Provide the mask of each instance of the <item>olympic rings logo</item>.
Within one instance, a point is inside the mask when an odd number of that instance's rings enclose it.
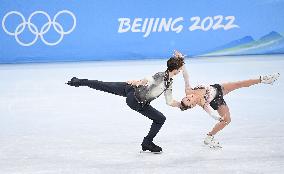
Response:
[[[9,12],[3,17],[2,22],[2,27],[5,32],[9,35],[14,36],[16,41],[21,45],[24,46],[30,46],[34,44],[37,40],[39,37],[45,45],[53,46],[59,44],[62,40],[64,36],[65,35],[69,34],[75,29],[76,25],[76,18],[74,14],[70,11],[66,10],[62,10],[55,14],[55,15],[52,21],[50,17],[46,12],[42,11],[36,11],[31,14],[28,19],[28,21],[26,21],[25,17],[20,12],[16,11],[11,11]],[[7,17],[14,14],[20,16],[23,22],[19,24],[14,31],[8,31],[5,24]],[[67,31],[64,31],[62,25],[60,24],[56,21],[59,15],[63,14],[65,13],[71,16],[73,20],[73,24],[71,28]],[[27,43],[22,42],[19,38],[19,36],[25,29],[27,25],[31,33],[35,35],[34,39],[31,42]],[[51,25],[52,25],[55,31],[60,35],[59,39],[55,42],[48,42],[44,37],[44,35],[48,32],[51,27]],[[36,15],[39,14],[44,15],[47,19],[48,20],[40,29],[33,23],[31,21],[34,15]]]

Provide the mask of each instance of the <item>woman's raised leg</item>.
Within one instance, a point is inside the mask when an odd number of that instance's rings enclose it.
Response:
[[[245,87],[249,87],[256,84],[260,83],[262,81],[259,79],[249,79],[251,80],[246,80],[234,82],[225,83],[221,85],[223,88],[223,95],[225,95],[237,89]]]

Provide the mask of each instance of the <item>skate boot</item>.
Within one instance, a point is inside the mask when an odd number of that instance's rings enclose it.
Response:
[[[261,83],[267,84],[271,84],[272,85],[277,79],[278,81],[279,76],[280,78],[280,73],[276,73],[274,74],[268,75],[260,76],[260,79]]]
[[[79,79],[75,77],[74,76],[71,80],[66,83],[67,84],[71,86],[79,87],[80,86],[82,81],[84,80],[88,80],[86,79]]]
[[[215,138],[211,135],[207,135],[207,136],[204,140],[204,144],[207,145]]]
[[[215,140],[214,141],[214,136],[210,135],[206,135],[208,136],[204,139],[204,144],[211,148],[222,148],[219,142]]]
[[[148,150],[149,151],[155,153],[162,153],[162,148],[156,145],[151,141],[146,138],[145,137],[141,145],[142,147],[142,151],[144,152]]]

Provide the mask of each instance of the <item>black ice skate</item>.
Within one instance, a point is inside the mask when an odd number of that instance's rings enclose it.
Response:
[[[71,80],[66,83],[67,84],[71,86],[79,87],[80,85],[80,79],[79,79],[75,77],[74,76]]]
[[[148,150],[149,151],[153,153],[158,153],[156,154],[161,153],[162,153],[162,148],[156,145],[151,141],[148,141],[144,139],[144,140],[141,145],[142,147],[142,151],[140,152],[144,152]]]

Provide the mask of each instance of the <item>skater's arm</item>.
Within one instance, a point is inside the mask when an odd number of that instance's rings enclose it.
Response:
[[[181,107],[181,103],[173,99],[172,94],[172,84],[164,93],[166,101],[166,104],[173,107],[177,107],[179,108]]]
[[[149,76],[147,77],[146,77],[140,80],[130,80],[126,82],[129,84],[135,86],[140,86],[140,85],[144,86],[152,84],[154,80],[153,76]]]
[[[185,84],[185,92],[186,94],[190,94],[192,91],[189,81],[189,76],[185,66],[184,64],[182,67],[182,72]],[[178,51],[174,50],[174,57],[179,58],[184,58],[185,56],[181,53]]]
[[[183,76],[185,84],[185,92],[188,96],[191,92],[192,94],[192,89],[189,82],[189,76],[185,66],[185,64],[182,69]]]
[[[175,100],[173,100],[170,106],[180,108],[181,106],[180,102],[179,102]]]
[[[134,86],[138,86],[142,85],[144,85],[142,86],[147,85],[148,81],[147,79],[143,79],[139,80],[131,80],[127,81],[127,83]]]
[[[130,80],[126,82],[129,84],[135,86],[140,86],[140,85],[144,86],[148,86],[152,85],[155,81],[155,78],[159,78],[160,77],[160,73],[157,73],[152,76],[148,76],[140,80]]]
[[[203,109],[214,119],[219,121],[223,120],[221,119],[223,118],[218,115],[213,114],[212,112],[213,108],[208,104],[204,104],[206,105],[203,105]]]
[[[192,89],[189,82],[189,76],[185,66],[184,64],[182,67],[182,72],[185,85],[185,91],[186,95],[190,95],[188,94],[192,93]],[[174,50],[174,57],[179,58],[185,59],[184,58],[185,56],[181,53],[178,51]]]

